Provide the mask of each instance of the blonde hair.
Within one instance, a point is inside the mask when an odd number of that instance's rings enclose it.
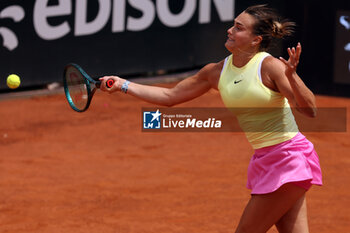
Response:
[[[262,36],[262,40],[260,44],[260,50],[265,52],[268,48],[273,38],[283,38],[287,36],[291,36],[294,32],[295,23],[290,21],[286,19],[281,20],[281,18],[274,9],[268,7],[265,3],[264,5],[256,5],[246,8],[245,12],[253,16],[256,22],[253,26],[253,34]]]

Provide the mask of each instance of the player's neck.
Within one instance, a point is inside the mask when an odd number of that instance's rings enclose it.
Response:
[[[237,67],[239,68],[244,66],[253,58],[256,53],[249,55],[239,55],[233,54],[232,59],[232,64]]]
[[[237,52],[236,50],[234,54],[233,52],[232,60],[232,64],[237,67],[239,68],[242,67],[248,63],[258,52],[258,50],[254,48],[249,51],[250,50],[246,50],[238,49],[237,47]]]

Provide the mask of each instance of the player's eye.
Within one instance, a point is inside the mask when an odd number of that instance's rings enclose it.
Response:
[[[234,25],[233,29],[236,31],[240,31],[242,29],[240,27],[236,25],[235,27]]]

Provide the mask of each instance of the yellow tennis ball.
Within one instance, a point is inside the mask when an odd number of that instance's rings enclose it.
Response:
[[[21,83],[20,78],[19,76],[15,74],[12,74],[8,76],[7,79],[7,84],[9,88],[14,89],[19,87],[20,83]]]

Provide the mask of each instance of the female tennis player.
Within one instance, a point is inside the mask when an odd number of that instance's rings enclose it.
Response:
[[[233,110],[250,143],[255,150],[249,165],[247,186],[251,191],[251,198],[243,213],[236,231],[253,233],[265,232],[275,224],[279,232],[308,233],[307,211],[305,194],[312,184],[322,185],[322,177],[318,157],[312,144],[299,132],[291,110],[293,106],[307,116],[314,117],[316,113],[315,96],[306,86],[296,72],[302,48],[299,42],[295,48],[288,48],[289,60],[275,58],[266,52],[273,38],[281,38],[292,35],[294,23],[285,20],[281,21],[275,11],[265,5],[256,5],[248,8],[234,20],[234,25],[227,30],[228,36],[225,46],[232,54],[220,62],[206,65],[196,74],[180,82],[172,88],[167,88],[135,84],[116,76],[108,76],[101,78],[102,83],[112,77],[115,81],[114,87],[108,89],[101,85],[103,91],[112,92],[121,91],[141,99],[158,105],[171,106],[188,101],[202,95],[212,88],[218,90],[225,105]]]

